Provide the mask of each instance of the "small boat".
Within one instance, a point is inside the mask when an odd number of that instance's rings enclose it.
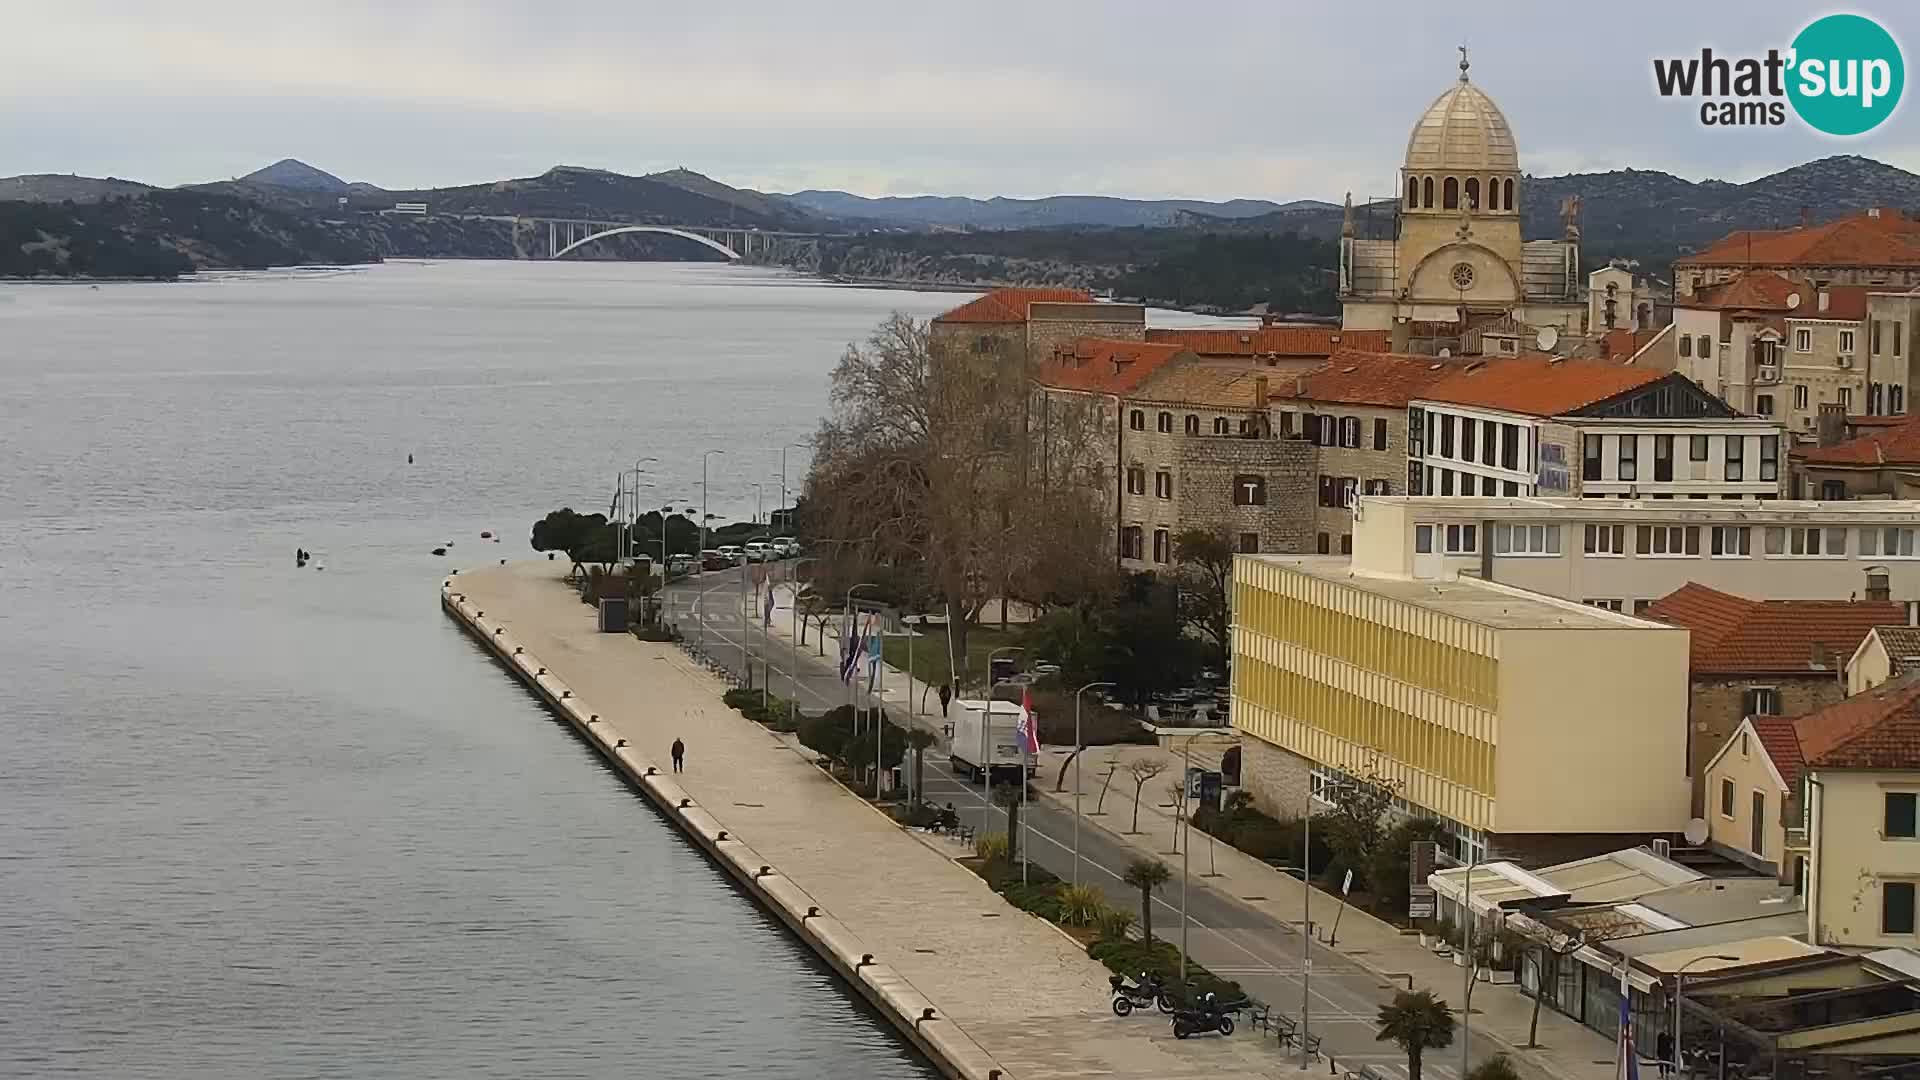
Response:
[[[445,556],[448,550],[444,547],[437,547],[432,550],[432,554],[438,556]]]
[[[479,534],[481,539],[492,539],[493,535],[491,531],[483,531]]]

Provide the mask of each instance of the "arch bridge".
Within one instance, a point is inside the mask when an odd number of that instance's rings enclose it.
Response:
[[[596,220],[522,217],[515,219],[516,251],[524,257],[559,259],[594,241],[617,235],[647,233],[676,236],[701,244],[733,261],[770,256],[781,246],[795,241],[812,242],[823,234],[749,229],[736,227],[648,224]],[[543,249],[538,238],[544,224],[546,236]]]

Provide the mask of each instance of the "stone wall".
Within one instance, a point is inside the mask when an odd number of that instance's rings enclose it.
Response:
[[[1253,797],[1255,808],[1277,819],[1289,820],[1305,817],[1308,811],[1311,763],[1306,759],[1256,737],[1242,733],[1242,787]]]
[[[1316,447],[1302,439],[1200,435],[1185,438],[1181,443],[1176,495],[1181,523],[1187,527],[1225,528],[1237,542],[1242,533],[1257,533],[1259,553],[1306,554],[1314,551]],[[1265,505],[1235,505],[1234,490],[1238,481],[1257,476],[1265,483]]]
[[[1026,358],[1030,365],[1044,364],[1057,349],[1083,337],[1133,341],[1145,341],[1144,308],[1138,305],[1106,304],[1061,304],[1031,304],[1029,321],[1024,325]]]
[[[1744,718],[1744,691],[1762,686],[1776,690],[1779,716],[1799,716],[1839,701],[1847,695],[1840,671],[1805,677],[1758,677],[1734,679],[1694,678],[1690,688],[1688,774],[1692,777],[1695,814],[1704,813],[1704,773],[1707,763],[1724,746]],[[1848,657],[1840,656],[1832,661],[1843,666]]]
[[[1321,498],[1321,477],[1334,481],[1353,478],[1355,494],[1407,495],[1407,410],[1381,406],[1300,403],[1286,403],[1276,421],[1281,431],[1303,432],[1308,416],[1334,417],[1334,444],[1315,447],[1317,462],[1313,486],[1315,513],[1311,551],[1319,551],[1320,534],[1326,534],[1326,554],[1348,553],[1353,524],[1350,505],[1333,505]],[[1359,419],[1359,447],[1343,447],[1337,444],[1341,419]],[[1376,450],[1375,431],[1379,421],[1386,422],[1386,448]],[[1284,415],[1288,411],[1298,412],[1292,417]]]

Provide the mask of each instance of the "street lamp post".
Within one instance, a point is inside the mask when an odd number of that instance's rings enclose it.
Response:
[[[1310,1008],[1311,945],[1312,929],[1310,910],[1310,898],[1313,887],[1311,869],[1311,819],[1313,815],[1313,801],[1312,778],[1310,774],[1308,808],[1303,822],[1302,879],[1302,1000],[1300,1069],[1305,1070],[1310,1066],[1310,1057],[1306,1049],[1306,1038]],[[1339,790],[1353,785],[1339,782],[1327,782],[1322,785],[1322,791]]]
[[[1188,891],[1190,850],[1191,846],[1191,817],[1193,812],[1190,808],[1180,824],[1181,829],[1186,835],[1181,845],[1182,865],[1181,906],[1181,959],[1179,979],[1185,987],[1189,944]],[[1201,737],[1231,737],[1222,732],[1197,732],[1186,737],[1183,747],[1183,773],[1180,781],[1183,787],[1191,783],[1191,747],[1194,740]],[[1192,799],[1182,799],[1183,803],[1191,805]],[[1303,1040],[1305,1031],[1303,1014]]]
[[[1676,1072],[1680,1072],[1682,1057],[1682,1034],[1683,1014],[1682,1009],[1684,976],[1687,969],[1695,964],[1707,961],[1717,961],[1725,963],[1737,963],[1740,958],[1722,953],[1695,957],[1682,965],[1675,973],[1674,1002],[1674,1021],[1672,1043],[1672,1065]]]
[[[750,625],[755,613],[747,610],[748,606],[747,592],[748,584],[748,560],[743,558],[741,565],[740,585],[742,596],[742,626],[740,636],[740,646],[743,672],[750,690],[752,683],[751,663],[748,647],[748,640]],[[763,698],[762,703],[763,715],[768,703],[768,697],[766,684],[769,680],[763,677],[762,682]],[[762,532],[747,537],[742,541],[743,545],[752,541],[764,538],[769,534]],[[763,624],[763,655],[764,649],[765,628]]]
[[[813,444],[805,442],[785,444],[780,449],[781,460],[780,471],[781,495],[781,507],[776,509],[788,509],[788,493],[786,459],[786,451],[790,448],[807,448]],[[794,523],[790,513],[785,529],[791,534],[794,530]]]
[[[981,749],[983,795],[990,821],[992,805],[991,785],[992,781],[991,736],[994,711],[994,692],[998,685],[1004,684],[1006,680],[995,681],[992,676],[994,659],[1003,653],[1022,653],[1024,649],[1018,646],[1004,646],[990,651],[986,666],[988,682],[986,699],[983,703],[983,715]],[[1009,828],[1008,842],[1011,846],[1015,841]],[[1025,779],[1023,763],[1021,781],[1024,786]]]
[[[1081,781],[1081,760],[1085,750],[1081,717],[1081,695],[1089,690],[1099,688],[1112,688],[1116,685],[1111,682],[1092,682],[1081,687],[1075,693],[1074,812],[1073,847],[1073,885],[1079,885],[1080,855]]]
[[[701,517],[698,549],[695,554],[696,565],[700,564],[707,542],[707,532],[710,515],[708,511],[708,463],[712,456],[725,454],[725,450],[706,450],[702,454],[701,507]]]
[[[818,562],[816,558],[808,557],[795,560],[791,565],[789,573],[793,587],[792,594],[792,658],[790,670],[790,680],[791,708],[797,708],[798,693],[797,680],[797,673],[800,651],[800,628],[798,604],[799,578],[798,570],[801,564],[809,562]]]

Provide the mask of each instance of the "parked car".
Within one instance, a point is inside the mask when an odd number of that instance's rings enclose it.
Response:
[[[730,566],[731,562],[725,554],[719,549],[706,549],[701,552],[701,569],[707,571],[723,570]]]
[[[771,557],[771,550],[768,544],[762,541],[753,541],[745,545],[744,556],[747,562],[765,562]]]
[[[721,556],[727,560],[726,565],[731,566],[741,565],[745,560],[745,553],[743,548],[737,545],[722,545],[717,549]]]
[[[692,570],[694,561],[692,556],[681,554],[677,554],[670,557],[666,564],[667,572],[671,574],[683,574]]]
[[[797,542],[791,537],[780,537],[772,540],[769,545],[777,558],[787,558],[795,554],[798,546]]]

